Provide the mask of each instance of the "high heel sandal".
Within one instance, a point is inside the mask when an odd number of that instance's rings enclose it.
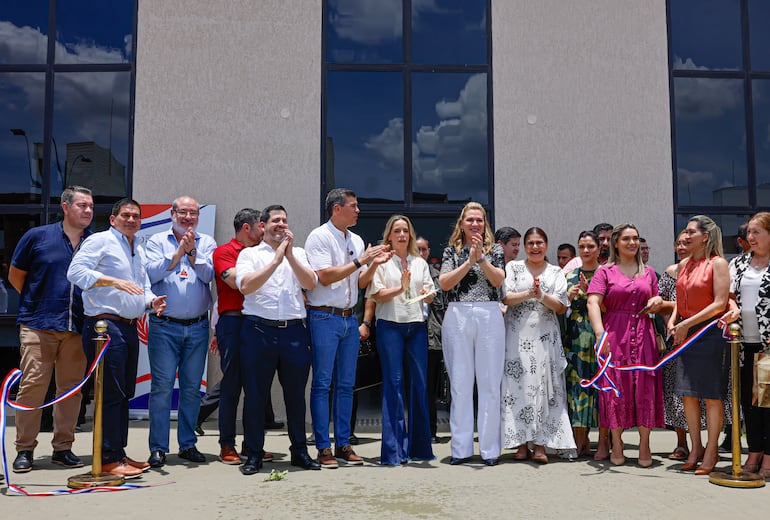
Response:
[[[519,447],[517,452],[513,455],[513,459],[519,461],[521,461],[526,460],[530,458],[530,452],[526,445],[526,444]]]

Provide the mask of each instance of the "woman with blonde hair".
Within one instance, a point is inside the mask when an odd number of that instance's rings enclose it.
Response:
[[[422,309],[422,302],[412,302],[413,297],[434,292],[435,287],[427,263],[417,252],[415,232],[409,219],[402,215],[394,215],[387,222],[383,236],[383,244],[389,245],[394,253],[390,260],[378,266],[365,296],[376,302],[376,336],[383,377],[382,398],[382,426],[381,465],[398,465],[413,460],[430,460],[434,458],[432,450],[426,386],[427,374],[427,330]],[[404,410],[404,380],[408,381],[409,422],[407,427]],[[429,295],[425,300],[429,302],[433,299]],[[408,378],[403,378],[405,369]]]
[[[447,292],[449,303],[442,326],[442,338],[444,355],[451,386],[450,426],[451,432],[451,464],[463,464],[473,455],[474,421],[473,389],[475,379],[478,391],[478,414],[477,421],[481,457],[487,465],[496,465],[501,451],[500,410],[500,394],[505,346],[503,319],[499,308],[500,288],[505,278],[503,248],[495,242],[482,204],[470,201],[462,210],[444,252],[439,280],[442,290]]]
[[[729,320],[740,319],[743,333],[743,365],[740,370],[741,384],[741,403],[745,422],[748,447],[748,457],[743,467],[744,472],[758,473],[766,479],[770,479],[770,408],[759,407],[753,400],[754,368],[754,354],[768,349],[770,342],[770,212],[759,212],[749,220],[747,231],[747,240],[751,248],[749,253],[737,257],[731,265],[731,281],[730,296],[735,299],[738,309],[730,313]]]
[[[681,355],[681,364],[677,373],[676,389],[683,397],[684,410],[691,440],[691,451],[686,461],[679,469],[702,475],[709,474],[719,460],[718,439],[724,418],[722,399],[726,388],[727,378],[725,359],[726,347],[719,328],[713,327],[690,348]],[[681,261],[676,286],[676,303],[668,323],[668,329],[676,346],[711,320],[724,315],[728,305],[730,279],[728,263],[722,256],[722,231],[711,218],[703,215],[691,217],[684,232],[689,257]],[[704,450],[700,432],[700,399],[705,401],[706,408],[707,444]],[[703,461],[699,468],[696,463]]]
[[[606,332],[608,341],[601,353],[605,355],[612,353],[612,363],[618,366],[635,364],[654,365],[659,359],[653,324],[649,314],[660,309],[662,301],[658,294],[658,283],[654,270],[642,263],[638,230],[633,224],[624,223],[615,227],[611,237],[609,262],[598,269],[591,280],[588,291],[588,312],[591,325],[598,339]],[[650,444],[650,429],[664,426],[661,375],[656,371],[619,371],[611,368],[606,371],[622,394],[619,398],[613,392],[601,392],[599,398],[600,426],[611,430],[612,444],[610,459],[614,465],[625,464],[622,436],[623,429],[637,427],[640,436],[638,464],[642,467],[650,467],[652,463]],[[602,316],[602,306],[606,309]]]

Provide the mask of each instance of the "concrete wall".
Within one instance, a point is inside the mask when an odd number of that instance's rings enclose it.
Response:
[[[167,203],[182,194],[190,194],[200,202],[217,204],[216,240],[221,243],[233,236],[232,217],[242,207],[262,208],[271,203],[281,203],[288,209],[289,221],[301,245],[312,228],[318,225],[320,186],[320,154],[321,0],[232,0],[214,2],[203,0],[143,0],[139,1],[134,157],[134,198],[143,203]]]
[[[577,234],[599,222],[632,221],[652,246],[651,263],[660,271],[673,260],[672,180],[665,0],[599,0],[565,3],[560,0],[493,0],[493,80],[496,225],[512,225],[522,232],[535,224],[549,233],[550,259],[555,262],[557,244],[564,242],[576,243]]]

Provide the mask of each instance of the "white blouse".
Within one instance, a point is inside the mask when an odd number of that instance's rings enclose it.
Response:
[[[420,295],[423,288],[427,293],[436,289],[431,277],[429,267],[426,261],[420,257],[407,255],[407,267],[411,274],[409,290],[399,294],[387,302],[378,302],[375,311],[375,318],[400,323],[422,322],[425,318],[423,314],[422,301],[408,304],[408,300]],[[396,254],[389,261],[378,266],[371,282],[366,291],[366,298],[376,294],[381,290],[400,286],[402,273],[401,260]]]

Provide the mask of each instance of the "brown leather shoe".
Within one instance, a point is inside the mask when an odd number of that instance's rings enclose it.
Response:
[[[149,463],[145,461],[137,461],[132,459],[128,457],[125,457],[124,462],[134,468],[141,470],[143,472],[147,472],[151,467]]]
[[[330,469],[334,469],[338,468],[338,462],[332,454],[332,451],[329,447],[319,450],[318,457],[318,462],[322,468]]]
[[[356,454],[350,445],[335,448],[335,457],[345,460],[347,464],[354,465],[362,465],[364,461],[361,457]]]
[[[220,451],[219,459],[222,463],[230,465],[238,465],[242,463],[241,457],[234,448],[233,446],[223,445]]]
[[[126,459],[123,460],[103,465],[102,470],[105,472],[111,473],[129,479],[137,478],[141,476],[143,472],[139,469],[132,466],[127,463]]]
[[[263,462],[273,462],[274,458],[274,455],[270,452],[264,451],[264,453],[262,459]]]

